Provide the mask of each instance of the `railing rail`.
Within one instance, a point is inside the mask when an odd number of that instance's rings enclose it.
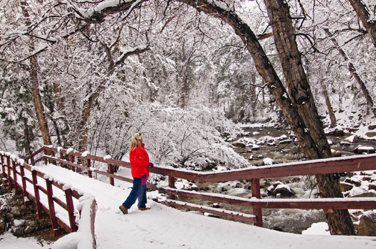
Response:
[[[59,183],[52,179],[50,179],[42,172],[38,171],[38,169],[28,164],[22,159],[17,158],[9,153],[0,152],[1,162],[3,174],[3,181],[4,181],[15,189],[15,194],[19,194],[21,189],[23,195],[29,198],[24,198],[25,204],[29,205],[28,200],[34,200],[36,207],[38,220],[42,218],[42,211],[46,212],[50,217],[53,232],[55,236],[61,235],[63,231],[61,227],[68,232],[76,232],[78,229],[75,219],[73,198],[78,199],[83,196],[71,188],[66,188],[63,184]],[[96,244],[94,232],[94,227],[96,203],[95,198],[90,205],[91,212],[90,213],[91,229],[93,241],[93,248],[95,248]],[[56,216],[55,203],[67,212],[69,221],[68,223]],[[54,186],[64,192],[65,200],[60,199],[54,195],[53,186]],[[41,201],[41,195],[45,195],[48,205],[47,205]],[[45,150],[45,147],[33,154],[31,158]],[[39,180],[45,181],[45,186],[44,188]],[[29,172],[28,176],[24,173]]]
[[[29,163],[29,159],[30,160],[30,164],[33,165],[34,165],[35,162],[34,157],[39,154],[44,150],[44,147],[40,148],[40,149],[36,151],[32,154],[24,159],[26,163]]]
[[[148,188],[155,189],[160,192],[167,193],[170,199],[167,203],[172,206],[212,213],[219,216],[251,222],[258,226],[262,226],[262,208],[269,208],[319,209],[376,209],[376,198],[335,198],[313,199],[262,199],[260,192],[260,179],[267,178],[335,173],[372,170],[376,169],[376,155],[364,155],[341,158],[332,158],[324,160],[316,160],[285,164],[259,167],[221,172],[198,172],[168,168],[156,167],[150,169],[150,172],[168,176],[169,187],[162,187],[153,185],[148,183]],[[114,185],[114,179],[131,182],[134,180],[125,177],[119,176],[113,173],[113,165],[130,168],[130,164],[127,162],[116,160],[110,158],[91,155],[86,152],[82,153],[74,151],[71,149],[66,150],[49,147],[43,147],[44,155],[41,159],[44,159],[46,164],[49,162],[74,170],[79,169],[87,172],[88,177],[92,177],[92,172],[109,177],[109,184]],[[209,193],[203,193],[192,191],[179,190],[175,188],[175,178],[180,178],[196,182],[221,182],[239,180],[251,180],[252,199],[234,197],[230,197],[225,195]],[[176,196],[194,198],[209,201],[253,208],[253,215],[239,214],[226,211],[215,211],[214,209],[181,202],[175,201]],[[107,164],[107,171],[102,171],[91,167],[93,161]],[[58,157],[54,156],[58,153]]]
[[[253,222],[258,226],[262,226],[262,208],[284,208],[307,209],[376,209],[376,198],[352,198],[298,199],[261,199],[260,188],[260,179],[267,178],[335,173],[370,170],[376,169],[376,155],[364,155],[341,158],[332,158],[324,160],[315,160],[278,165],[258,167],[214,173],[210,172],[198,172],[158,167],[151,168],[150,172],[167,176],[169,177],[169,187],[158,187],[148,183],[148,187],[169,194],[169,198],[173,200],[178,196],[195,198],[210,201],[224,203],[253,208],[253,218],[243,214],[237,215],[229,214],[225,212],[217,212],[217,215],[242,220],[247,220]],[[50,147],[44,147],[45,157],[45,161],[49,160],[52,162],[69,165],[72,170],[79,168],[88,172],[89,178],[93,172],[107,176],[111,185],[114,185],[114,179],[130,182],[134,180],[113,174],[113,165],[130,168],[130,163],[103,157],[94,156],[87,153],[82,153],[71,150],[58,149]],[[230,197],[225,195],[211,194],[180,190],[175,189],[175,178],[180,178],[196,182],[221,182],[239,180],[251,180],[252,199]],[[183,207],[194,210],[208,210],[203,207],[199,208],[194,205],[186,204],[182,204],[178,202],[169,201],[168,204],[177,207]],[[107,172],[101,171],[90,167],[92,161],[102,162],[108,165]],[[60,158],[54,157],[54,153],[60,153]],[[73,162],[76,156],[81,164]],[[64,160],[64,155],[69,157],[71,161]]]

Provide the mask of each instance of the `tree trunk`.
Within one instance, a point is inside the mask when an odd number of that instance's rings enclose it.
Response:
[[[374,20],[369,20],[370,16],[369,10],[368,9],[366,5],[360,0],[349,0],[349,1],[353,7],[359,18],[362,22],[363,25],[366,29],[371,38],[372,41],[375,47],[376,47],[376,21]]]
[[[69,126],[68,122],[65,117],[64,102],[64,100],[61,93],[61,87],[59,83],[55,82],[53,84],[57,109],[57,110],[62,113],[63,118],[63,122],[65,126],[63,130],[62,128],[58,126],[56,121],[52,120],[54,124],[55,128],[58,138],[58,144],[61,146],[68,147],[66,146],[71,146],[68,142],[66,135],[67,134],[69,130]]]
[[[373,114],[376,118],[376,110],[375,110],[373,101],[365,84],[361,78],[352,62],[349,59],[345,52],[339,45],[336,39],[335,38],[331,38],[332,43],[334,44],[336,48],[340,53],[343,58],[348,64],[348,69],[352,75],[358,83],[363,93],[367,103],[368,108],[372,111]],[[324,30],[328,36],[333,36],[327,28],[326,27]]]
[[[257,70],[267,84],[269,90],[275,98],[292,130],[294,131],[306,156],[311,159],[329,157],[330,155],[330,149],[323,131],[321,122],[309,126],[314,133],[311,137],[310,129],[307,128],[300,113],[304,114],[304,118],[307,119],[306,115],[313,115],[309,121],[316,120],[317,112],[316,107],[313,105],[313,111],[308,108],[312,108],[311,103],[311,96],[309,87],[303,84],[294,87],[292,91],[300,91],[293,94],[295,102],[291,101],[284,87],[252,30],[234,13],[230,12],[203,0],[178,0],[194,7],[198,10],[219,18],[232,26],[235,32],[243,41],[254,60]],[[352,223],[349,214],[347,210],[333,210],[334,214],[330,211],[326,211],[328,223],[333,234],[345,234],[350,230],[354,233]],[[323,175],[316,178],[320,181],[319,187],[323,188],[321,196],[326,197],[342,196],[341,191],[338,191],[339,187],[339,182],[330,175]],[[280,17],[285,21],[289,21],[292,27],[291,19],[282,16]],[[306,114],[301,110],[299,114],[296,103],[300,106],[298,107],[308,112]],[[302,81],[301,77],[305,78],[305,74],[301,75],[295,75]],[[293,41],[296,47],[295,36],[293,33]],[[308,107],[303,106],[308,101]],[[294,55],[300,58],[300,54]],[[345,229],[342,226],[351,228]],[[300,68],[294,68],[295,71]],[[301,73],[299,69],[297,73]],[[318,141],[317,145],[314,141]],[[336,224],[339,220],[339,225]]]
[[[297,47],[296,38],[289,11],[289,7],[287,3],[282,0],[264,0],[267,7],[270,23],[272,27],[276,46],[288,87],[292,102],[296,105],[300,115],[307,126],[314,142],[318,147],[318,156],[309,159],[323,158],[327,158],[331,156],[330,148],[320,119],[317,111],[312,93],[302,64],[301,55]],[[348,210],[323,210],[332,235],[336,234],[349,235],[355,234],[354,228]],[[316,175],[321,197],[328,198],[339,197],[343,197],[339,184],[339,179],[330,174]]]
[[[189,65],[187,65],[187,66],[184,70],[183,76],[180,89],[180,106],[183,110],[186,106],[186,104],[188,97],[189,86],[188,79],[188,75]]]
[[[24,123],[24,143],[25,153],[25,157],[27,157],[31,155],[32,154],[31,152],[31,148],[30,143],[31,145],[31,140],[30,136],[29,127],[27,125],[27,119],[25,118],[23,119]]]
[[[264,0],[267,7],[270,21],[273,31],[275,43],[277,49],[292,102],[296,105],[299,113],[307,126],[314,141],[318,146],[320,159],[330,157],[330,149],[323,128],[322,123],[319,117],[311,90],[302,64],[301,55],[298,49],[295,37],[295,33],[293,28],[288,5],[283,2],[283,0]]]
[[[255,118],[256,116],[256,110],[257,102],[256,95],[257,97],[256,90],[256,73],[252,73],[251,75],[250,92],[251,107],[252,113],[252,117]]]
[[[320,81],[323,91],[323,95],[324,93],[325,100],[329,115],[331,122],[330,128],[331,127],[335,127],[336,125],[336,118],[333,111],[330,100],[324,80],[322,80]]]
[[[234,13],[214,5],[204,0],[177,0],[198,9],[198,10],[220,19],[227,23],[233,28],[235,32],[242,40],[253,59],[257,70],[267,84],[268,89],[275,99],[282,111],[287,121],[297,137],[304,152],[308,158],[318,158],[318,152],[317,147],[314,142],[297,110],[296,105],[293,104],[287,93],[285,88],[282,83],[268,58],[253,31]]]
[[[51,143],[49,131],[47,121],[45,117],[44,110],[41,97],[39,90],[38,69],[38,62],[36,56],[34,56],[30,58],[30,79],[32,86],[32,94],[37,114],[39,124],[44,144],[46,145],[50,145],[53,143]]]
[[[99,97],[100,93],[104,90],[104,85],[105,81],[102,81],[96,91],[89,97],[87,101],[85,101],[83,108],[82,118],[80,126],[80,132],[81,132],[79,140],[79,151],[83,152],[87,150],[87,145],[88,133],[89,129],[88,126],[89,120],[91,113],[91,108],[93,104],[95,99]]]
[[[38,77],[39,63],[38,65],[37,55],[33,55],[35,56],[30,57],[30,67],[29,65],[30,80],[32,87],[32,94],[35,107],[42,136],[45,145],[51,145],[50,135],[49,132],[47,121],[45,117],[44,110],[40,93],[39,88],[39,81]],[[22,1],[21,6],[26,22],[25,21],[26,26],[30,26],[31,24],[29,17],[29,13],[27,9],[28,5],[26,1]],[[34,38],[30,36],[30,52],[33,52],[35,48],[34,43]]]

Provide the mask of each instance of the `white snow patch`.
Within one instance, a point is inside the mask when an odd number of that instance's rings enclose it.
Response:
[[[272,165],[274,163],[273,159],[269,158],[264,158],[266,159],[263,159],[264,164],[267,165]]]
[[[318,222],[320,223],[315,223],[311,225],[311,227],[303,231],[302,232],[303,235],[330,235],[330,233],[328,225],[326,222]]]

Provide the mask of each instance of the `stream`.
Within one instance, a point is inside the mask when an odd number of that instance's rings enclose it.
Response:
[[[243,139],[248,140],[257,140],[259,148],[254,149],[247,147],[242,148],[238,147],[234,150],[247,159],[248,159],[252,156],[251,164],[255,166],[259,166],[264,164],[264,158],[270,158],[273,160],[273,164],[285,163],[297,161],[305,160],[304,154],[299,150],[298,143],[292,134],[291,130],[278,128],[244,128],[244,131],[250,135],[242,136]],[[327,135],[327,139],[331,145],[332,152],[334,151],[335,156],[348,156],[355,155],[354,150],[359,146],[376,148],[376,140],[369,140],[358,138],[352,143],[351,142],[344,140],[352,134],[343,134],[341,135]]]
[[[276,164],[293,162],[306,160],[304,155],[300,150],[296,139],[291,130],[276,128],[244,128],[244,135],[235,139],[228,139],[228,141],[236,146],[235,151],[248,160],[254,166],[259,166],[267,164]],[[325,221],[323,210],[276,209],[263,209],[263,226],[270,229],[287,232],[300,234],[314,223]],[[290,177],[267,179],[261,179],[260,183],[261,189],[261,194],[263,198],[279,198],[268,194],[268,188],[278,181],[289,186],[294,190],[295,194],[294,198],[309,198],[319,192],[315,184],[314,176],[300,176],[298,177]],[[357,139],[352,142],[345,140],[352,135],[348,134],[338,133],[341,135],[326,135],[331,146],[332,152],[335,156],[349,156],[357,154],[354,151],[358,146],[372,148],[376,148],[376,140]],[[250,181],[236,181],[213,184],[207,184],[197,183],[197,190],[205,192],[211,192],[247,198],[251,198]],[[252,208],[238,207],[225,204],[211,203],[204,201],[182,198],[181,200],[195,203],[201,205],[207,205],[215,207],[222,207],[229,210],[243,213],[252,214]]]

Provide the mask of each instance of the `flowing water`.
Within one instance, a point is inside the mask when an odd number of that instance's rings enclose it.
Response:
[[[246,134],[232,142],[233,143],[240,140],[244,144],[238,143],[235,151],[248,160],[254,166],[259,166],[263,165],[267,162],[275,164],[293,162],[305,160],[305,156],[300,150],[295,137],[291,131],[286,129],[272,128],[243,128]],[[273,209],[263,209],[263,226],[271,229],[299,234],[304,230],[310,227],[312,223],[320,222],[325,220],[322,210]],[[274,179],[262,179],[260,180],[262,198],[277,198],[268,195],[267,189],[273,182],[280,181],[290,186],[296,193],[295,198],[308,198],[318,192],[313,176],[299,176]],[[208,191],[247,198],[251,197],[250,183],[246,181],[212,184],[197,184],[199,191]],[[354,150],[359,146],[363,146],[376,148],[376,140],[357,139],[353,144],[344,140],[351,135],[343,134],[339,136],[333,135],[326,136],[330,142],[332,151],[334,150],[337,156],[346,156],[355,155]],[[231,210],[244,213],[252,213],[252,209],[248,208],[231,206],[232,205],[220,204],[219,206]],[[188,201],[203,205],[213,205],[212,203],[184,198],[183,201]],[[249,146],[244,146],[247,142]]]
[[[254,160],[251,160],[252,165],[256,166],[263,165],[264,158],[271,158],[274,164],[305,160],[304,154],[299,150],[298,143],[290,130],[277,128],[245,128],[244,131],[250,134],[242,137],[248,140],[254,139],[261,143],[258,149],[255,150],[247,147],[235,149],[239,154],[248,159],[252,155]],[[354,151],[358,146],[371,147],[376,148],[376,140],[357,139],[352,143],[345,141],[345,138],[350,136],[350,134],[345,134],[341,135],[326,135],[331,144],[331,149],[342,156],[348,156],[355,155]]]

